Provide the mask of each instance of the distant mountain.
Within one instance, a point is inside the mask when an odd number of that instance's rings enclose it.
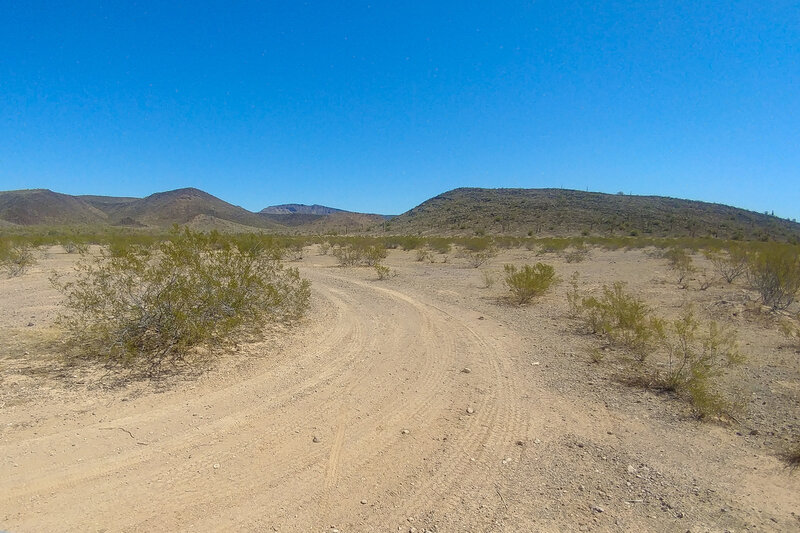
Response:
[[[196,188],[184,188],[171,191],[156,193],[141,199],[130,201],[126,199],[120,202],[109,202],[95,201],[95,205],[108,214],[109,218],[115,221],[131,220],[147,226],[166,227],[176,224],[188,224],[198,217],[202,216],[235,223],[239,225],[258,229],[279,230],[281,226],[243,208],[231,204]]]
[[[228,203],[198,189],[186,188],[154,194],[143,198],[92,196],[73,196],[42,189],[0,192],[0,220],[19,225],[101,225],[148,228],[166,228],[178,223],[211,228],[216,220],[222,228],[247,228],[251,231],[263,230],[280,232],[286,228],[259,215]]]
[[[720,204],[653,196],[616,195],[559,189],[501,189],[459,188],[434,197],[390,221],[387,230],[393,233],[472,235],[476,233],[531,235],[603,235],[684,236],[797,241],[800,237],[800,223]]]
[[[353,232],[364,232],[375,226],[384,222],[388,218],[382,215],[359,213],[318,205],[290,204],[283,204],[265,208],[260,211],[259,215],[284,226],[291,228],[300,233],[338,233],[345,234]]]
[[[258,213],[274,215],[292,214],[315,215],[328,215],[333,213],[344,212],[344,210],[313,204],[315,205],[293,204],[283,204],[266,207]]]
[[[48,225],[77,224],[108,224],[108,215],[84,200],[78,197],[58,193],[45,189],[29,189],[27,190],[0,191],[0,219],[14,224],[23,225],[43,224]]]

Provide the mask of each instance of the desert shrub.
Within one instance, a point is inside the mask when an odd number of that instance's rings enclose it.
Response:
[[[393,240],[405,251],[414,250],[420,247],[424,244],[424,240],[422,237],[414,236],[402,236],[398,237],[394,237]]]
[[[589,255],[589,251],[587,247],[581,246],[577,246],[567,250],[563,256],[567,263],[574,263],[583,262]]]
[[[542,294],[553,284],[556,279],[554,267],[543,263],[537,263],[534,265],[524,265],[520,268],[509,264],[504,265],[505,276],[504,281],[511,293],[513,301],[520,305],[527,303],[534,297]]]
[[[662,257],[668,261],[669,267],[677,274],[677,281],[679,285],[683,285],[688,276],[695,270],[692,262],[692,258],[685,248],[681,247],[672,247],[662,252]]]
[[[376,272],[378,280],[383,280],[389,277],[391,273],[391,269],[387,266],[380,263],[375,263],[377,264],[372,265]]]
[[[636,354],[640,361],[644,360],[653,344],[663,337],[663,321],[654,316],[648,306],[640,298],[626,292],[623,282],[615,282],[611,287],[603,286],[603,293],[599,298],[587,297],[581,299],[580,304],[576,304],[576,313],[583,318],[592,333],[603,335],[614,344],[630,350]]]
[[[69,239],[62,242],[61,245],[64,250],[67,254],[76,254],[74,253],[83,254],[88,252],[88,244],[79,240],[75,239]]]
[[[705,255],[712,264],[715,270],[728,284],[732,283],[746,272],[748,264],[748,256],[746,250],[740,247],[731,247],[727,252],[713,251],[706,251]]]
[[[320,255],[328,255],[329,252],[331,248],[331,243],[327,241],[323,241],[319,243],[319,249]]]
[[[761,249],[750,255],[748,263],[747,276],[750,286],[759,293],[762,303],[774,309],[785,309],[792,304],[800,287],[800,255],[796,246],[771,245]]]
[[[452,245],[450,241],[444,238],[429,238],[428,241],[428,245],[431,250],[439,254],[447,254],[451,252]]]
[[[416,250],[415,258],[417,262],[423,262],[427,261],[431,263],[434,263],[434,258],[430,251],[424,248],[420,248]]]
[[[283,257],[290,261],[302,261],[304,254],[304,243],[300,241],[294,241],[296,242],[287,243],[285,247],[283,247]]]
[[[481,270],[481,278],[483,283],[483,287],[487,289],[493,287],[496,282],[496,278],[495,274],[491,271],[487,270]]]
[[[259,331],[266,320],[283,320],[300,316],[308,306],[310,283],[301,279],[297,270],[283,267],[269,247],[258,245],[221,245],[206,234],[175,230],[170,238],[155,246],[130,245],[123,254],[104,250],[95,258],[85,258],[76,267],[76,276],[69,282],[54,277],[53,282],[63,295],[65,310],[60,320],[77,344],[90,355],[101,357],[110,362],[126,364],[157,371],[165,364],[173,364],[183,360],[199,346],[213,348],[227,343],[246,331]]]
[[[781,331],[784,335],[796,349],[800,350],[800,314],[793,320],[786,319],[780,323]]]
[[[696,320],[692,307],[686,305],[680,317],[673,321],[664,340],[668,358],[665,369],[657,374],[657,383],[664,388],[685,395],[692,405],[699,417],[718,416],[729,412],[732,406],[712,380],[721,374],[723,369],[743,361],[738,351],[734,333],[711,322],[701,332],[701,324]]]
[[[387,257],[388,253],[385,247],[377,245],[372,245],[365,248],[363,254],[363,259],[367,266],[374,266],[380,263],[381,260]]]
[[[358,246],[351,244],[345,244],[334,247],[331,252],[337,259],[341,267],[342,266],[354,266],[359,264],[364,258],[364,249]]]
[[[4,244],[0,244],[0,269],[4,270],[10,278],[22,275],[32,266],[36,264],[36,259],[33,249],[26,242],[21,242],[14,244],[4,241]]]

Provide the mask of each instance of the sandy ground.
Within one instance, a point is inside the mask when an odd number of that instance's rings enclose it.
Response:
[[[398,276],[379,282],[369,268],[336,268],[333,258],[310,252],[298,267],[313,282],[313,308],[298,327],[271,329],[264,340],[224,354],[201,376],[174,376],[158,382],[120,382],[98,368],[66,366],[36,348],[44,343],[57,352],[58,332],[53,325],[58,296],[46,281],[51,270],[68,271],[74,258],[53,247],[33,270],[18,279],[0,279],[0,531],[436,531],[800,531],[800,472],[791,473],[776,455],[800,430],[800,356],[780,338],[775,322],[749,302],[753,296],[742,286],[717,283],[705,291],[678,288],[664,262],[641,252],[593,251],[591,259],[575,264],[525,251],[506,252],[483,268],[499,274],[504,262],[550,261],[564,281],[576,270],[586,291],[596,290],[605,281],[624,280],[668,317],[686,298],[694,302],[701,317],[719,319],[735,328],[748,363],[724,377],[745,405],[737,424],[727,426],[694,420],[685,405],[673,396],[626,387],[613,378],[620,368],[611,352],[599,365],[588,356],[599,340],[583,334],[566,315],[566,281],[532,305],[521,308],[504,303],[502,283],[484,288],[481,273],[452,255],[446,263],[416,263],[413,252],[393,251],[387,261]]]

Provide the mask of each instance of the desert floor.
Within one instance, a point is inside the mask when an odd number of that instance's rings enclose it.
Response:
[[[337,268],[334,259],[311,247],[297,267],[312,283],[312,306],[306,318],[293,327],[271,327],[264,338],[222,354],[201,373],[173,375],[154,382],[120,378],[115,371],[85,364],[67,365],[57,358],[59,334],[54,322],[59,296],[47,280],[52,271],[68,272],[75,257],[51,247],[33,269],[20,278],[0,279],[0,530],[12,532],[69,531],[456,531],[800,531],[800,472],[791,472],[778,456],[800,433],[800,355],[780,334],[775,316],[754,304],[755,295],[740,282],[730,286],[717,279],[708,290],[699,291],[700,273],[681,289],[663,261],[644,251],[594,251],[586,261],[568,264],[560,257],[521,250],[506,251],[479,269],[470,268],[462,257],[433,255],[437,263],[416,262],[414,252],[391,251],[386,262],[398,275],[379,282],[371,268]],[[746,364],[730,370],[722,380],[744,406],[734,423],[699,421],[675,395],[625,386],[617,377],[625,368],[612,348],[596,363],[590,354],[604,345],[567,315],[568,279],[576,270],[583,290],[596,293],[603,284],[622,279],[664,317],[675,316],[683,300],[693,301],[699,318],[717,320],[735,329]],[[562,282],[530,306],[516,307],[503,300],[502,264],[540,261],[554,265]],[[486,288],[482,271],[492,271],[497,283]],[[698,255],[696,265],[711,269]]]

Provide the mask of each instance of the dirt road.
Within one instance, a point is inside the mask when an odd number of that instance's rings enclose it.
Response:
[[[533,350],[529,338],[506,316],[450,303],[426,284],[377,283],[347,270],[306,266],[302,273],[313,281],[314,299],[309,319],[274,345],[270,340],[241,348],[242,371],[218,372],[156,392],[134,394],[121,390],[71,397],[58,406],[51,401],[5,407],[0,444],[0,531],[408,531],[657,530],[794,529],[798,479],[774,474],[779,464],[776,459],[736,448],[728,430],[712,427],[699,432],[697,450],[686,450],[680,433],[673,442],[637,415],[620,413],[600,401],[564,394],[543,378],[549,349]],[[691,455],[712,465],[697,469],[682,462]]]

